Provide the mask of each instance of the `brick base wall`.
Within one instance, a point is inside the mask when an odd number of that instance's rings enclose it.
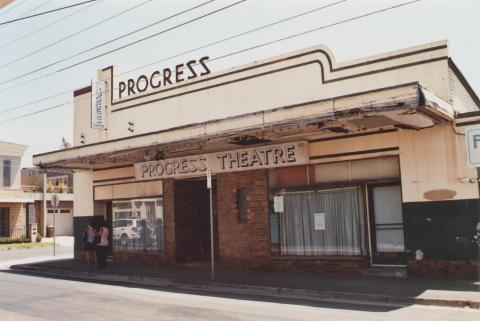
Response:
[[[480,280],[480,262],[473,260],[452,261],[442,260],[436,260],[434,261],[424,260],[422,261],[408,261],[407,264],[408,275],[411,276],[427,278],[433,278],[465,280]]]

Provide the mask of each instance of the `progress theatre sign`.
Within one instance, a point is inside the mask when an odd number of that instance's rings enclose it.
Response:
[[[190,156],[154,161],[144,162],[135,164],[135,176],[136,180],[145,180],[206,175],[209,169],[214,173],[261,169],[278,167],[299,165],[308,163],[308,155],[307,142],[298,142],[256,147],[222,152]]]

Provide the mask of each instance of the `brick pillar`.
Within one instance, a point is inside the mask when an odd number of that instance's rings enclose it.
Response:
[[[217,201],[219,244],[220,263],[224,266],[235,268],[258,268],[265,264],[269,256],[269,231],[268,208],[268,172],[265,170],[255,170],[242,172],[217,174]],[[237,201],[237,189],[246,187],[247,193],[247,223],[240,223],[238,218]]]
[[[163,195],[164,217],[165,253],[166,261],[170,263],[175,263],[176,259],[175,232],[175,219],[174,196],[174,179],[167,179],[163,181]]]
[[[36,220],[38,232],[42,237],[45,237],[45,232],[43,228],[44,224],[45,225],[44,221],[46,220],[46,215],[47,214],[43,213],[43,201],[35,201],[34,203]]]
[[[10,211],[9,209],[10,215],[9,219],[10,227],[10,236],[14,238],[18,238],[26,235],[26,214],[22,203],[14,203],[9,205]]]

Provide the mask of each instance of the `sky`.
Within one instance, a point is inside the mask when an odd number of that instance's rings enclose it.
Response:
[[[117,72],[122,73],[242,32],[330,4],[335,5],[253,33],[171,59],[124,75],[118,80],[123,80],[204,56],[217,57],[307,30],[326,25],[409,1],[405,0],[247,0],[224,10],[123,49],[65,70],[59,70],[190,20],[239,1],[235,0],[215,0],[193,10],[82,54],[80,52],[185,10],[204,3],[209,0],[100,0],[64,10],[2,25],[3,22],[77,3],[82,0],[16,0],[0,10],[0,140],[29,145],[21,166],[31,166],[33,154],[60,149],[63,137],[72,143],[73,123],[73,90],[90,85],[98,69],[114,65]],[[208,65],[214,72],[319,44],[329,47],[338,62],[346,61],[444,39],[449,40],[449,54],[476,92],[480,93],[480,42],[476,40],[480,29],[480,0],[422,0],[406,6],[311,33],[213,61]],[[42,101],[26,106],[20,106],[38,100]],[[59,93],[63,94],[44,100]]]

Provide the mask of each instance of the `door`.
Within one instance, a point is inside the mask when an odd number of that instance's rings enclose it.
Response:
[[[405,258],[404,233],[402,206],[401,186],[397,184],[370,185],[370,212],[372,252],[372,264],[387,265],[404,265],[406,261]]]
[[[49,209],[47,213],[48,213],[47,220],[47,225],[53,225],[54,218],[53,217],[55,214],[55,236],[73,236],[73,215],[71,209]]]

